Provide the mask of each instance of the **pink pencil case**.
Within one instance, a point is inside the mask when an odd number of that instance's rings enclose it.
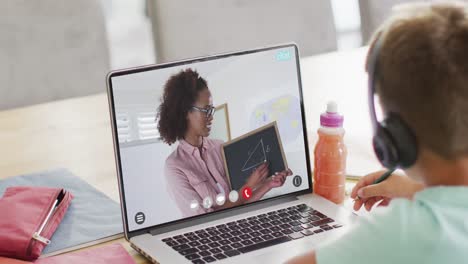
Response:
[[[63,218],[68,208],[73,197],[71,193],[63,189],[43,187],[11,187],[7,188],[3,196],[0,200],[0,256],[15,258],[26,260],[34,260],[38,258],[45,247],[51,242],[50,239]]]

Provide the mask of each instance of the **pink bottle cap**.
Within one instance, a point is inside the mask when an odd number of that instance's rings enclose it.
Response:
[[[320,118],[320,122],[321,126],[328,127],[342,127],[344,119],[342,115],[338,114],[337,108],[338,108],[336,103],[332,101],[327,103],[327,109],[325,113],[321,114]]]

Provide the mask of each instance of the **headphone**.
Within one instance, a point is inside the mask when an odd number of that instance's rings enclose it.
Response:
[[[407,168],[411,166],[416,162],[418,151],[418,147],[416,138],[410,128],[398,114],[393,112],[388,113],[384,120],[379,122],[377,119],[374,101],[374,96],[376,93],[376,81],[379,77],[378,64],[378,59],[381,47],[383,44],[383,33],[379,33],[369,54],[367,70],[368,74],[368,101],[369,109],[373,130],[373,145],[374,151],[378,159],[383,166],[389,169],[403,168]]]

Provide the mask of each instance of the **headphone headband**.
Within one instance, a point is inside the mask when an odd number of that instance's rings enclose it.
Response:
[[[370,115],[374,136],[379,126],[379,123],[377,119],[376,111],[375,106],[374,97],[376,93],[376,82],[378,75],[378,57],[380,53],[381,48],[383,44],[384,37],[381,31],[376,37],[374,44],[371,49],[370,52],[367,64],[368,80],[368,103]]]
[[[375,107],[374,97],[376,93],[376,83],[379,75],[378,62],[380,51],[383,45],[384,35],[383,30],[377,36],[371,48],[367,63],[368,81],[368,100],[369,110],[373,131],[373,147],[376,155],[382,165],[390,169],[394,169],[399,167],[404,168],[410,167],[415,163],[417,156],[417,141],[408,125],[404,121],[397,113],[391,113],[381,122],[378,121]]]

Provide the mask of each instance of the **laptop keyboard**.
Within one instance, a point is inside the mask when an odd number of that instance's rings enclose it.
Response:
[[[200,230],[162,239],[162,241],[194,263],[208,263],[271,246],[312,235],[328,231],[342,226],[330,218],[318,211],[304,204],[298,205],[262,214]]]

